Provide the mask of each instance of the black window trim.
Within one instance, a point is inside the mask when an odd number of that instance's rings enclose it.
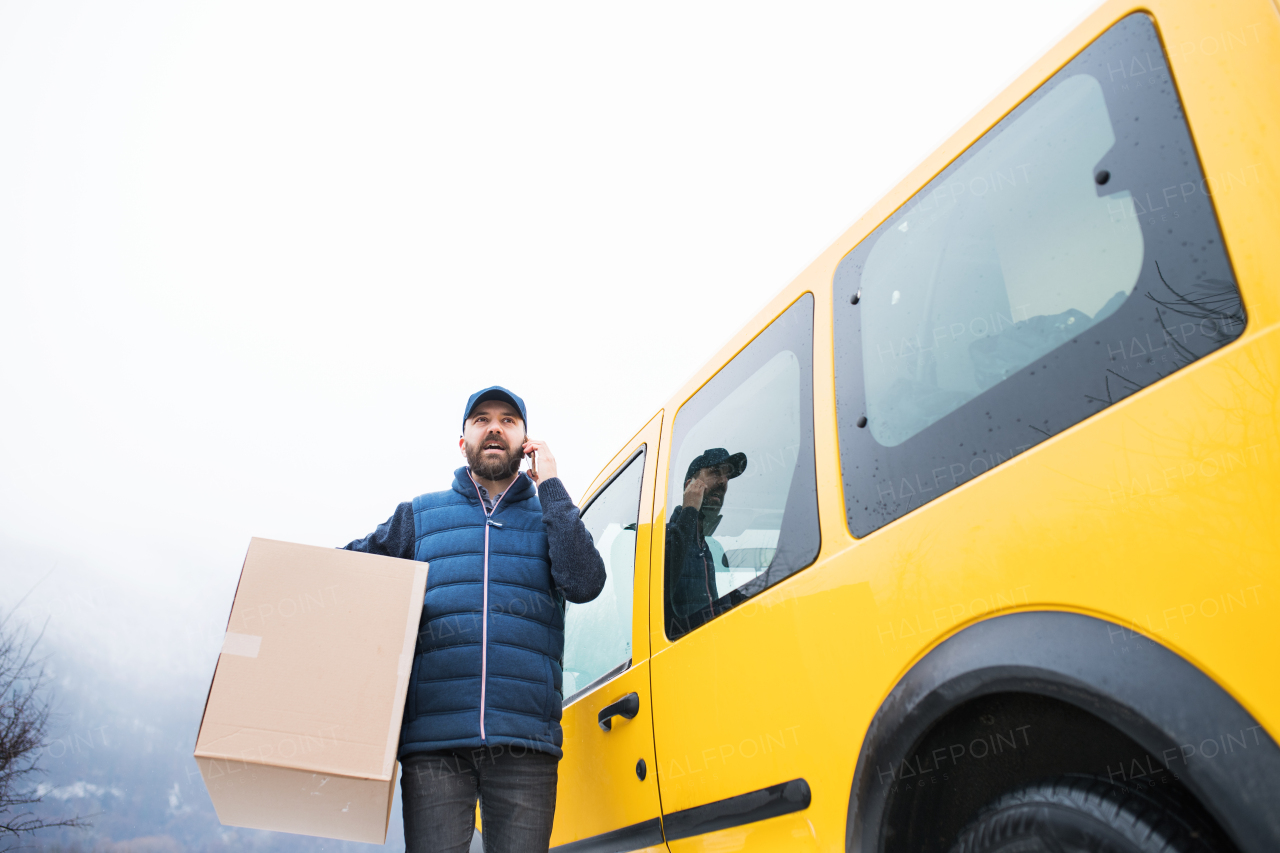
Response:
[[[645,453],[647,448],[647,442],[641,444],[636,449],[608,478],[588,499],[579,511],[580,518],[584,516],[587,511],[591,506],[604,492],[635,460],[639,456]],[[641,488],[641,496],[643,492],[643,473],[642,471]]]
[[[633,661],[632,657],[598,677],[563,700],[562,707],[566,707],[599,688],[631,668]]]

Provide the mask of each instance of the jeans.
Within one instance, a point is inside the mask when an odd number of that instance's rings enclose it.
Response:
[[[549,754],[499,745],[474,749],[412,754],[402,759],[402,792],[406,853],[468,853],[475,827],[475,804],[479,797],[485,853],[522,853],[548,850],[555,808],[559,759]]]

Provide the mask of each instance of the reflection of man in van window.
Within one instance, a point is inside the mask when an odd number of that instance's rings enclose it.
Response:
[[[685,631],[692,627],[686,620],[705,609],[710,609],[714,616],[714,602],[719,598],[715,576],[717,566],[724,563],[724,549],[711,537],[720,522],[729,480],[741,476],[748,462],[744,453],[730,454],[725,448],[710,448],[691,461],[685,477],[682,503],[671,514],[667,527],[665,564],[668,624],[682,625]]]

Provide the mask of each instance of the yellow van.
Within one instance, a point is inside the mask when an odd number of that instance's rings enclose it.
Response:
[[[593,603],[568,606],[564,664],[564,741],[553,850],[834,850],[934,853],[993,851],[1280,851],[1280,433],[1280,11],[1272,0],[1156,0],[1141,6],[1119,0],[1103,6],[924,163],[805,270],[641,429],[602,471],[579,505],[610,570],[607,590]]]

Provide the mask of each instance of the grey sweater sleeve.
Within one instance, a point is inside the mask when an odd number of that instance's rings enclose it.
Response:
[[[407,559],[414,559],[415,529],[411,502],[404,502],[399,504],[391,517],[365,538],[352,541],[342,548],[348,550]]]
[[[563,484],[558,478],[551,478],[538,483],[538,494],[542,509],[542,518],[547,534],[553,580],[569,602],[584,603],[595,599],[603,588],[606,578],[604,563]]]

